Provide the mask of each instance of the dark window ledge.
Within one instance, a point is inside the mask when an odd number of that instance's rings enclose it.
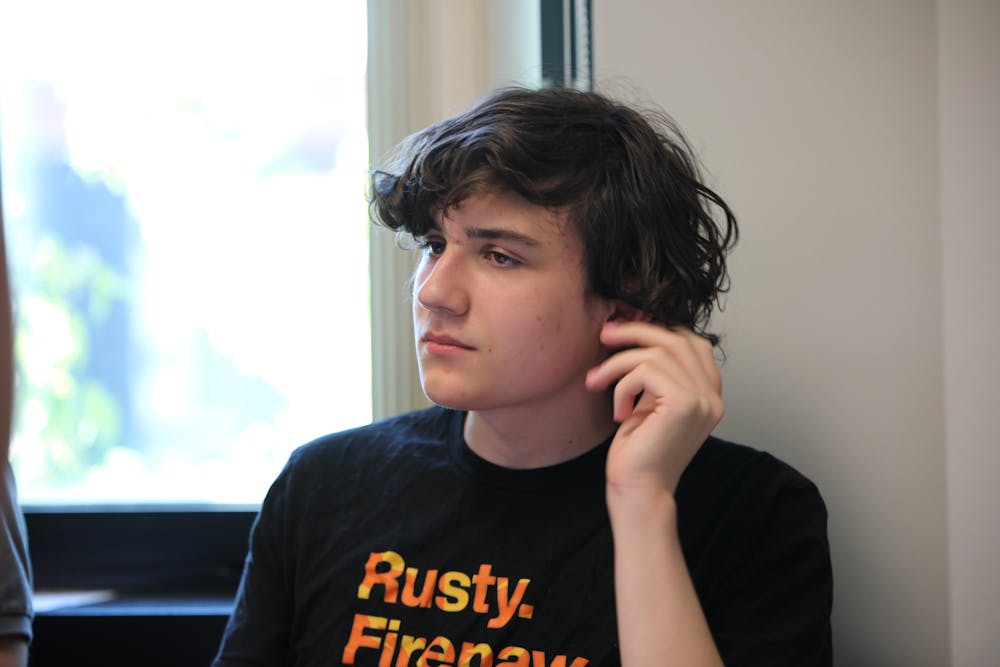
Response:
[[[233,601],[232,594],[196,592],[187,592],[102,595],[99,601],[44,608],[51,593],[41,592],[36,598],[44,609],[36,613],[29,667],[53,667],[65,665],[98,665],[108,667],[141,665],[145,667],[188,667],[209,665],[218,647]],[[65,599],[67,594],[60,591],[59,596]]]
[[[207,667],[214,656],[230,612],[246,552],[255,508],[145,508],[91,508],[79,509],[27,508],[25,512],[37,591],[33,642],[30,653],[29,667],[87,666],[116,667]]]

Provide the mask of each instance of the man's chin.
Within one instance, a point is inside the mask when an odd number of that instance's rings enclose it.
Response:
[[[479,409],[478,403],[470,397],[458,392],[449,391],[439,388],[429,387],[425,384],[422,388],[424,394],[430,402],[438,406],[455,410],[460,410],[465,411]]]

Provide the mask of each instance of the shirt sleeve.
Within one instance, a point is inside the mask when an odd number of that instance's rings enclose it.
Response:
[[[32,597],[32,575],[23,516],[17,503],[15,484],[9,462],[4,462],[2,489],[0,494],[0,520],[3,529],[0,535],[0,636],[22,636],[27,641],[31,641],[33,616]]]
[[[288,569],[287,546],[287,496],[289,469],[287,466],[270,489],[255,520],[251,531],[250,544],[236,598],[235,606],[225,629],[219,651],[211,667],[235,667],[266,666],[271,667],[290,664],[288,644],[292,617],[290,573]]]
[[[776,474],[768,473],[765,478],[745,486],[742,496],[737,498],[727,526],[732,538],[722,573],[710,594],[706,614],[725,664],[730,667],[762,666],[829,667],[832,663],[830,614],[832,610],[832,572],[827,534],[827,511],[818,489],[808,480],[789,468]]]

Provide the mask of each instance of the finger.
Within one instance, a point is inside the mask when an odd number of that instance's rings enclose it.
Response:
[[[650,347],[662,345],[672,337],[676,335],[674,331],[662,325],[651,323],[630,321],[626,322],[612,320],[605,323],[600,334],[602,343],[610,347]]]
[[[601,340],[607,347],[638,347],[661,348],[667,351],[686,369],[689,376],[701,390],[721,394],[721,376],[714,358],[714,349],[710,341],[689,329],[669,329],[660,325],[637,322],[620,323],[610,322],[602,329]]]
[[[722,391],[722,377],[715,356],[715,347],[710,340],[690,330],[680,332],[689,345],[692,353],[692,357],[699,365],[701,373],[714,393],[721,395]]]
[[[649,390],[644,390],[639,394],[635,393],[638,388],[636,384],[625,382],[616,388],[613,416],[616,422],[621,423],[636,415],[647,415],[653,413],[659,413],[665,416],[670,415],[678,423],[686,424],[689,430],[693,425],[698,430],[698,423],[708,427],[702,435],[707,435],[722,419],[725,413],[725,406],[720,397],[716,395],[693,395],[680,392],[658,396]]]
[[[642,412],[651,411],[659,398],[674,393],[678,393],[678,388],[673,379],[668,375],[658,372],[649,365],[640,365],[622,377],[616,385],[613,394],[613,418],[620,423],[625,421],[636,412]]]
[[[639,367],[645,367],[647,372],[671,378],[674,384],[685,388],[689,391],[698,392],[704,391],[704,382],[691,377],[690,369],[681,364],[674,356],[662,348],[655,347],[651,348],[634,348],[615,353],[587,373],[586,386],[593,391],[602,391]]]
[[[721,419],[724,409],[720,395],[711,392],[707,393],[689,391],[677,383],[674,376],[663,374],[649,364],[642,364],[621,378],[615,388],[613,396],[613,414],[615,421],[622,423],[634,414],[653,412],[660,406],[665,407],[679,415],[687,415],[701,419],[710,419],[713,426]]]

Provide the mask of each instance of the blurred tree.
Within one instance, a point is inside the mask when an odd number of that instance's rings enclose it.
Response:
[[[88,247],[79,246],[70,251],[54,236],[41,236],[30,254],[30,281],[20,286],[15,307],[19,324],[15,344],[15,358],[17,383],[15,420],[37,435],[44,465],[43,481],[56,488],[80,481],[88,470],[105,462],[113,449],[122,445],[122,407],[100,380],[87,373],[92,323],[100,324],[110,314],[113,303],[125,297],[125,279]]]

